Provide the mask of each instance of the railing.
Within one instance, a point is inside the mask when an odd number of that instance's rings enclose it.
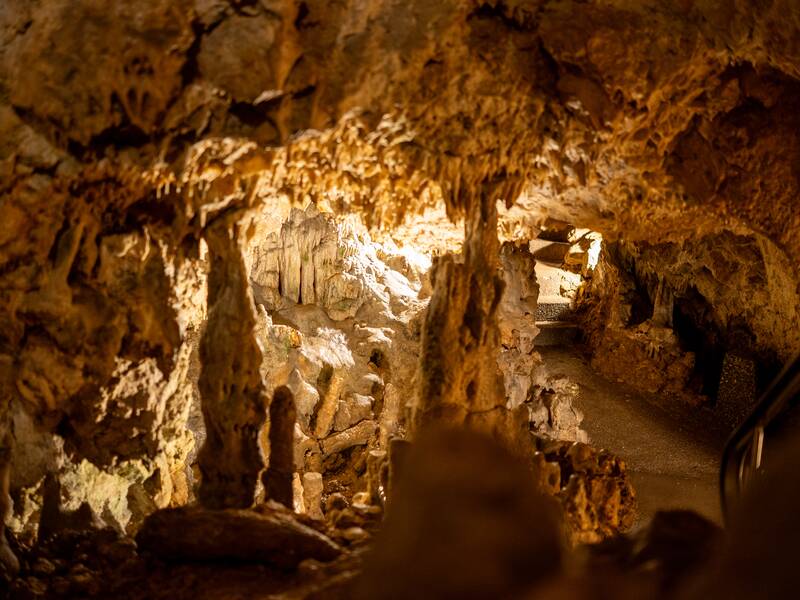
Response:
[[[800,400],[800,354],[781,371],[781,372],[761,397],[757,405],[748,417],[733,433],[726,444],[723,454],[720,471],[720,490],[723,516],[728,519],[734,506],[747,486],[765,469],[765,452],[782,420]]]

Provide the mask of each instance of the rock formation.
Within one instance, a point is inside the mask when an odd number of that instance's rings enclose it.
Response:
[[[463,262],[457,262],[451,254],[437,259],[432,272],[433,291],[422,333],[419,380],[415,418],[417,428],[429,423],[460,424],[474,424],[500,435],[514,437],[514,433],[503,431],[508,419],[505,397],[496,362],[499,346],[499,330],[497,322],[497,312],[504,285],[498,274],[499,243],[496,232],[497,224],[496,207],[488,194],[484,194],[479,204],[466,219]]]
[[[263,485],[266,498],[276,501],[290,509],[294,509],[293,477],[295,469],[294,458],[294,434],[296,418],[296,410],[293,397],[289,389],[283,386],[275,391],[269,406],[269,464],[264,473]]]
[[[599,542],[630,529],[633,524],[636,513],[636,499],[635,492],[628,478],[624,461],[606,451],[598,451],[583,443],[569,443],[538,440],[539,451],[535,454],[534,469],[540,490],[559,499],[563,510],[565,527],[569,541],[574,544]]]
[[[198,457],[203,477],[200,490],[200,499],[205,505],[215,508],[246,508],[253,504],[259,475],[265,466],[260,442],[268,401],[264,384],[260,374],[261,354],[255,335],[255,308],[240,245],[238,226],[229,224],[223,215],[219,221],[209,227],[207,236],[210,262],[208,289],[209,315],[200,348],[202,368],[199,383],[206,434],[205,442]]]
[[[532,429],[555,438],[585,441],[570,382],[541,371],[535,349],[537,288],[526,246],[550,218],[600,233],[607,246],[598,268],[567,256],[563,263],[588,284],[580,294],[582,325],[597,370],[650,392],[698,404],[713,404],[723,365],[743,364],[755,394],[798,349],[800,218],[795,206],[800,188],[800,8],[794,0],[695,2],[547,0],[324,1],[314,0],[37,0],[5,0],[0,10],[0,562],[14,572],[18,539],[33,540],[41,517],[73,514],[132,535],[149,513],[199,500],[211,516],[250,509],[271,486],[269,430],[280,431],[272,473],[280,475],[280,500],[315,513],[324,495],[366,493],[370,451],[389,451],[392,441],[443,423],[483,430],[532,461]],[[390,234],[437,210],[461,227],[408,247]],[[290,391],[297,411],[294,431],[285,431],[269,401],[283,385]],[[719,418],[735,421],[750,407],[745,399]],[[293,437],[292,474],[285,442]]]
[[[798,347],[796,323],[798,318],[797,289],[785,256],[769,241],[757,236],[745,236],[724,233],[678,244],[617,243],[605,246],[600,264],[581,297],[584,328],[594,354],[593,364],[609,377],[626,381],[645,391],[673,396],[693,404],[703,403],[716,404],[724,363],[735,359],[747,361],[757,372],[753,383],[762,391],[777,371],[777,366],[791,357]],[[755,392],[750,392],[750,399],[727,415],[723,406],[718,406],[719,418],[734,426],[743,419],[755,401]]]

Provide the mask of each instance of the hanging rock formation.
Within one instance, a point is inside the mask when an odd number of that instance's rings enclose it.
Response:
[[[495,363],[499,337],[496,315],[502,286],[497,275],[496,199],[517,204],[528,216],[545,214],[632,242],[680,244],[704,236],[754,236],[770,240],[768,290],[780,280],[780,318],[745,311],[742,316],[759,341],[783,357],[797,350],[797,268],[800,246],[798,159],[800,155],[800,8],[795,0],[694,2],[545,0],[342,1],[174,1],[6,0],[0,8],[0,480],[10,477],[18,521],[34,519],[43,473],[53,464],[79,497],[126,528],[143,489],[156,505],[169,504],[167,490],[186,486],[183,466],[193,443],[186,425],[193,391],[190,336],[209,314],[202,345],[202,396],[208,436],[201,457],[204,502],[218,506],[250,504],[264,462],[258,442],[268,399],[245,248],[250,216],[290,203],[361,215],[369,226],[396,226],[409,214],[442,204],[450,218],[465,217],[467,233],[462,262],[451,256],[439,258],[422,342],[417,411],[422,421],[483,422],[484,428],[508,431],[503,388]],[[360,293],[346,276],[325,288],[329,247],[323,236],[307,247],[321,258],[308,270],[278,251],[266,261],[294,303],[322,294],[331,320],[356,317]],[[313,427],[327,436],[337,423],[338,397],[319,398],[325,410]],[[10,434],[12,415],[24,413],[33,435]],[[357,413],[339,417],[338,425],[368,429]],[[734,302],[719,298],[717,318],[726,321]],[[369,345],[385,340],[368,326],[358,328]],[[124,506],[99,500],[107,482]],[[202,239],[208,246],[211,273],[207,293]],[[239,231],[219,219],[238,210]],[[704,280],[702,271],[670,279]],[[6,510],[6,493],[0,484],[0,515]],[[292,224],[284,241],[297,237]]]

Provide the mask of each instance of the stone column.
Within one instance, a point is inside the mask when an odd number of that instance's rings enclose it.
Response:
[[[281,386],[275,390],[269,410],[270,417],[269,432],[269,465],[264,474],[263,483],[267,499],[275,500],[293,511],[294,503],[293,499],[294,451],[294,433],[296,417],[296,409],[292,393],[287,386]]]
[[[255,335],[256,313],[242,252],[238,225],[222,219],[205,229],[205,238],[208,245],[210,266],[208,285],[208,323],[200,345],[202,369],[199,381],[203,414],[207,431],[207,439],[197,458],[203,476],[199,492],[200,502],[209,508],[246,507],[252,506],[259,476],[265,466],[260,444],[260,435],[266,416],[267,397],[260,373],[262,354]]]
[[[500,247],[497,235],[497,214],[494,194],[485,191],[466,207],[463,263],[450,254],[435,260],[432,272],[433,291],[423,327],[418,378],[417,401],[414,416],[414,428],[435,423],[448,426],[468,425],[485,431],[501,439],[517,441],[521,429],[507,409],[502,380],[497,364],[499,341],[497,311],[504,285],[498,272]]]

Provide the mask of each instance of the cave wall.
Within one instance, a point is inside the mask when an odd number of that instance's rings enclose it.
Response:
[[[676,241],[729,229],[737,234],[758,233],[787,254],[779,271],[789,278],[800,253],[797,199],[800,140],[797,81],[800,76],[800,9],[793,0],[700,2],[588,2],[553,0],[333,3],[316,0],[94,2],[87,0],[11,0],[0,6],[0,353],[3,470],[8,468],[11,404],[24,407],[40,432],[59,434],[74,461],[106,466],[111,461],[156,460],[185,438],[187,335],[205,303],[200,241],[217,217],[236,222],[250,209],[284,198],[298,202],[312,199],[339,211],[360,211],[370,224],[393,224],[406,213],[443,201],[451,217],[471,214],[498,198],[631,240]],[[239,252],[230,252],[225,260],[240,262]]]
[[[282,223],[262,227],[262,234],[253,238],[247,250],[250,266],[250,281],[258,308],[257,335],[264,353],[260,373],[269,391],[285,384],[294,396],[297,418],[294,430],[294,466],[300,481],[308,474],[322,475],[325,493],[340,492],[349,496],[364,491],[367,452],[387,452],[390,438],[405,436],[406,408],[412,401],[413,382],[417,366],[420,327],[426,304],[425,294],[430,258],[415,248],[399,247],[390,240],[373,241],[369,233],[356,223],[319,210],[312,203],[304,209],[293,208]],[[271,456],[271,447],[264,449]]]
[[[722,411],[718,416],[732,426],[741,421],[783,364],[792,359],[800,348],[798,333],[800,317],[793,266],[783,252],[765,238],[725,232],[679,243],[619,242],[605,245],[600,263],[581,296],[579,309],[585,337],[593,352],[592,364],[605,375],[646,391],[675,397],[694,404],[706,404]],[[743,389],[741,405],[729,409],[718,404],[725,360],[744,361],[740,366],[753,370],[739,386],[753,386],[748,398]]]
[[[331,201],[367,209],[376,220],[390,219],[421,203],[442,196],[452,210],[463,208],[480,181],[499,177],[514,184],[504,199],[512,201],[522,187],[551,209],[591,218],[595,229],[664,238],[716,227],[721,218],[743,221],[788,248],[796,245],[791,207],[798,147],[794,79],[798,76],[797,7],[789,0],[754,5],[741,1],[660,3],[542,1],[414,3],[399,7],[388,1],[354,5],[299,1],[227,2],[220,0],[169,2],[151,0],[134,8],[119,2],[100,9],[89,2],[9,2],[3,13],[2,63],[8,107],[55,146],[89,162],[113,148],[123,151],[119,159],[148,165],[160,158],[178,166],[188,143],[201,137],[229,135],[271,145],[287,144],[294,133],[312,128],[323,133],[300,136],[297,156],[278,156],[287,169],[274,182],[295,181],[308,194],[327,195],[334,181],[353,195]],[[333,141],[324,134],[344,118],[350,122]],[[391,184],[378,173],[397,175]],[[393,158],[376,167],[377,157]],[[236,76],[246,64],[248,77]],[[350,162],[347,173],[336,167]]]
[[[205,314],[205,285],[199,252],[187,254],[175,247],[168,231],[137,222],[135,203],[148,201],[146,196],[101,171],[81,184],[43,195],[27,180],[7,194],[4,205],[5,259],[3,298],[4,393],[13,406],[10,424],[23,444],[12,466],[18,519],[25,523],[29,511],[37,512],[41,506],[26,506],[26,497],[41,486],[48,473],[71,483],[62,504],[73,509],[85,502],[115,525],[125,529],[133,513],[142,513],[138,496],[158,496],[157,505],[168,506],[174,490],[187,490],[183,464],[194,443],[185,428],[192,391],[186,386],[191,348],[186,337],[200,326]]]

